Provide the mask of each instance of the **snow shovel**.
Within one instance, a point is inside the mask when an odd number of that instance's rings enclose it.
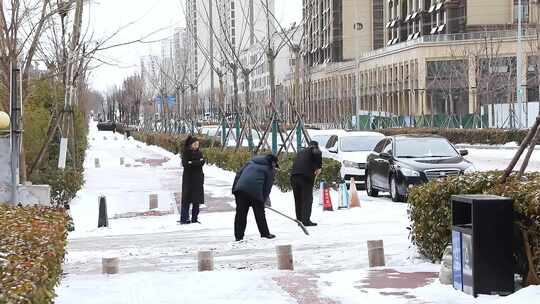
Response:
[[[309,235],[309,233],[305,226],[298,220],[291,217],[271,207],[267,205],[265,205],[266,209],[268,209],[292,221],[293,221],[298,224],[298,225],[306,235]]]

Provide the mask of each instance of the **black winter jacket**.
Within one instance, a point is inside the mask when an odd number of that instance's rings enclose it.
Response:
[[[315,177],[315,171],[322,168],[322,155],[321,151],[317,148],[313,147],[309,147],[304,149],[298,153],[295,160],[294,159],[293,167],[291,171],[291,176],[297,175],[313,180]]]
[[[203,156],[200,150],[193,150],[189,149],[183,152],[182,159],[183,170],[182,183],[182,203],[204,204],[204,178],[203,167],[205,163]]]
[[[272,165],[271,156],[256,156],[245,164],[237,173],[234,181],[232,191],[234,195],[240,192],[244,193],[254,200],[260,203],[265,203],[267,200],[271,191],[274,181],[275,170]]]

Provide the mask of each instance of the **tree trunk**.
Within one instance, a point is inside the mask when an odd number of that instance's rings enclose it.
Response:
[[[52,118],[49,128],[46,139],[40,150],[36,159],[33,163],[29,173],[31,177],[34,172],[40,166],[43,159],[46,154],[47,150],[53,139],[60,122],[61,121],[63,120],[63,112],[53,119]]]
[[[519,148],[508,167],[506,169],[503,175],[500,180],[501,184],[506,182],[507,179],[510,175],[515,166],[526,148],[530,143],[533,138],[533,137],[537,132],[538,127],[540,124],[540,115],[538,116],[537,116],[536,120],[533,126],[528,133],[526,137],[521,144]]]
[[[531,141],[525,158],[522,164],[519,172],[517,178],[520,179],[523,175],[527,167],[533,152],[534,152],[536,146],[538,141],[538,137],[540,136],[540,128],[538,128],[533,139]]]

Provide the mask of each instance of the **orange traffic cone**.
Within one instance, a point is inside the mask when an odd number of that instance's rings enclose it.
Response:
[[[360,204],[360,202],[354,178],[351,177],[350,182],[350,203],[349,208],[361,207]]]
[[[333,208],[330,196],[330,190],[328,186],[325,186],[324,189],[324,196],[323,207],[323,211],[333,211]]]

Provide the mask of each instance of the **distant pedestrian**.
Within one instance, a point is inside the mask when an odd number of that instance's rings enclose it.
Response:
[[[274,239],[276,235],[270,234],[265,215],[265,204],[269,199],[274,180],[275,170],[278,166],[278,161],[276,156],[272,155],[258,156],[247,162],[237,173],[233,185],[232,191],[235,196],[236,202],[236,212],[234,229],[236,241],[243,240],[246,227],[247,215],[250,207],[252,207],[259,232],[262,238]]]
[[[312,206],[313,200],[313,188],[316,177],[321,173],[322,165],[322,154],[316,141],[311,141],[308,147],[298,153],[294,162],[291,174],[291,184],[295,200],[296,218],[306,226],[316,226],[317,224],[311,221]]]
[[[202,153],[199,148],[199,142],[195,137],[189,136],[185,141],[182,153],[182,163],[183,167],[182,186],[181,215],[180,224],[198,223],[199,205],[204,203],[204,178],[203,167],[205,163]],[[191,221],[189,216],[190,204],[192,206]]]

